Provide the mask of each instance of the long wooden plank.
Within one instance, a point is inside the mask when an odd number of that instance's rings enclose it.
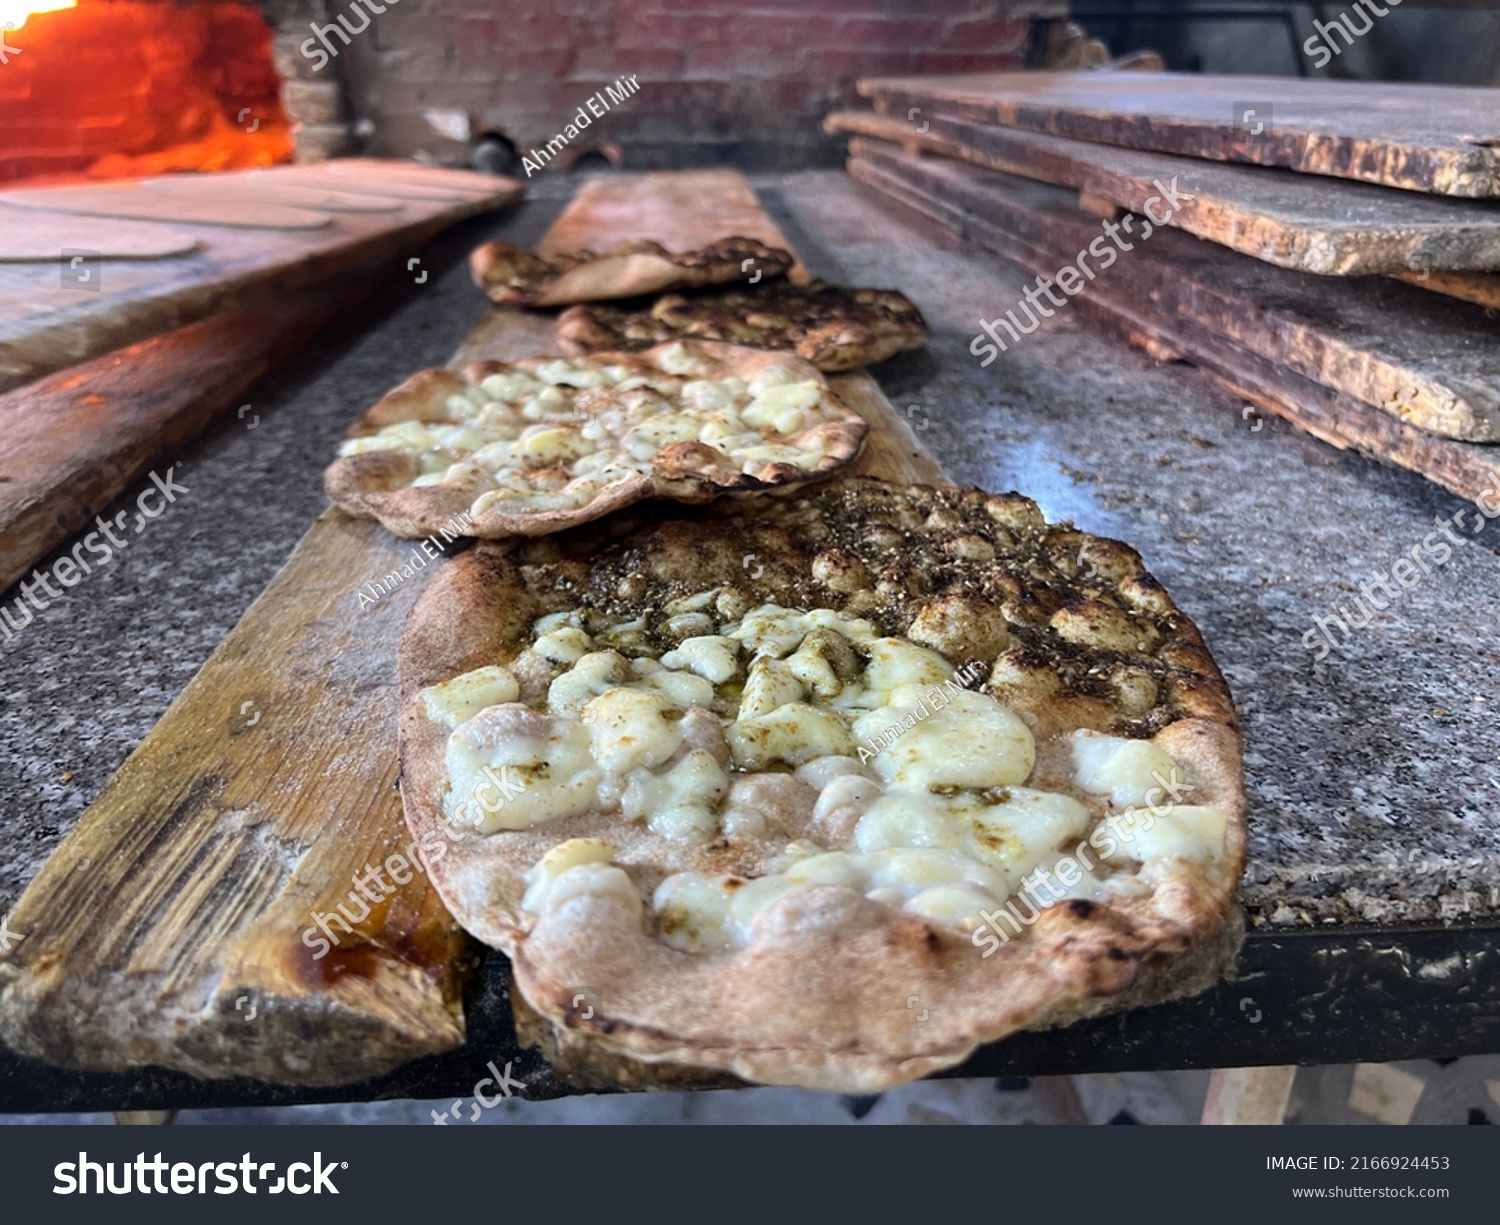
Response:
[[[294,187],[304,186],[317,190],[337,190],[341,195],[363,197],[383,203],[393,200],[419,200],[447,202],[457,195],[480,195],[467,183],[441,185],[429,180],[385,175],[357,177],[349,172],[335,173],[336,168],[346,165],[342,160],[338,162],[285,166],[234,173],[248,186],[256,188],[273,185],[279,190],[282,185]],[[355,165],[370,165],[363,161]]]
[[[142,186],[148,188],[169,187],[179,199],[216,199],[226,187],[231,187],[236,201],[242,204],[265,205],[322,212],[387,213],[397,211],[401,205],[395,200],[294,183],[283,177],[252,178],[238,175],[231,185],[212,177],[200,176],[184,181],[172,178],[144,181]]]
[[[372,607],[360,611],[359,589],[397,570],[414,546],[332,509],[317,521],[273,582],[70,832],[17,903],[9,924],[26,937],[0,965],[0,1037],[17,1050],[69,1067],[115,1071],[154,1063],[208,1077],[247,1075],[282,1083],[312,1085],[355,1081],[462,1041],[461,989],[467,946],[420,874],[394,888],[321,959],[305,937],[315,913],[328,916],[339,903],[357,911],[353,878],[408,844],[396,784],[396,653],[405,617],[432,568],[418,571]],[[867,374],[837,377],[839,393],[872,422],[872,440],[858,470],[902,479],[941,481],[941,471]],[[668,226],[681,241],[699,246],[727,235],[712,210],[674,211],[673,201],[718,190],[725,180],[713,173],[696,182],[653,176],[621,180],[640,208],[634,230],[617,210],[608,224],[627,241]],[[550,315],[496,309],[466,339],[451,364],[550,350],[554,320]],[[588,240],[590,209],[619,190],[587,184],[552,231]],[[784,245],[785,238],[763,214],[757,232]]]
[[[68,265],[62,254],[64,249],[102,250],[106,243],[110,244],[109,260],[154,259],[187,254],[198,249],[199,242],[196,236],[162,226],[153,226],[144,232],[138,230],[121,233],[118,224],[106,219],[80,216],[50,219],[45,234],[29,225],[0,225],[5,240],[0,247],[0,263],[24,262]],[[0,224],[5,218],[5,210],[0,207]]]
[[[107,504],[160,463],[167,463],[217,415],[229,410],[273,365],[308,341],[342,308],[363,298],[391,269],[377,260],[372,268],[352,268],[338,279],[288,295],[264,292],[210,318],[66,370],[0,396],[0,590],[7,589],[54,546],[82,531]],[[245,419],[246,428],[255,428],[257,416]]]
[[[1204,161],[1186,163],[1179,157],[982,124],[938,113],[923,113],[920,126],[901,119],[864,112],[830,114],[824,126],[832,132],[852,132],[906,145],[936,138],[935,149],[986,167],[1072,188],[1140,214],[1145,211],[1199,237],[1279,266],[1322,275],[1351,276],[1400,273],[1409,270],[1486,271],[1500,266],[1500,212],[1485,202],[1449,200],[1356,183],[1332,182],[1291,172]],[[1163,186],[1175,192],[1175,199],[1163,199]]]
[[[1430,273],[1424,270],[1400,274],[1399,279],[1429,291],[1482,306],[1489,310],[1500,309],[1500,275],[1472,273]]]
[[[1239,395],[1339,449],[1352,449],[1415,471],[1456,494],[1471,499],[1490,488],[1500,458],[1493,448],[1440,438],[1318,384],[1208,330],[1189,317],[1176,312],[1153,312],[1148,297],[1127,280],[1099,277],[1072,300],[1138,346],[1162,360],[1187,359],[1199,365]],[[851,156],[848,169],[857,178],[967,239],[980,243],[1035,274],[1051,276],[1076,250],[1077,235],[1096,229],[1094,220],[1057,199],[1060,189],[1014,179],[1014,208],[1006,215],[975,216],[947,191],[925,190],[867,157]],[[1046,236],[1052,224],[1064,229],[1054,242]]]
[[[516,201],[525,187],[510,179],[490,178],[487,192],[477,191],[469,174],[361,162],[361,173],[287,168],[288,181],[305,190],[321,184],[329,190],[377,197],[388,178],[396,192],[415,182],[425,191],[437,191],[449,172],[457,177],[441,198],[384,197],[392,211],[305,214],[321,219],[317,229],[273,230],[173,224],[173,238],[190,235],[202,249],[176,257],[124,262],[112,258],[116,245],[139,233],[151,234],[162,228],[160,221],[99,218],[95,250],[103,253],[102,263],[88,258],[71,277],[62,254],[81,217],[23,208],[0,208],[0,225],[21,227],[33,243],[55,243],[59,260],[48,263],[0,263],[0,392],[77,363],[194,321],[265,285],[293,292],[376,258],[408,254],[433,234],[466,216]],[[197,205],[207,193],[221,192],[232,205],[241,176],[206,176],[182,187],[187,203]],[[279,171],[260,171],[256,183],[275,183]],[[254,217],[261,204],[235,205],[246,218]]]
[[[904,117],[913,108],[1100,143],[1220,161],[1244,162],[1452,196],[1482,198],[1500,195],[1500,90],[1412,84],[1197,74],[1012,72],[930,77],[892,77],[861,80],[857,89],[884,113]]]
[[[0,205],[10,210],[9,225],[29,224],[15,215],[17,211],[70,214],[149,221],[258,229],[302,230],[328,227],[332,218],[322,211],[245,199],[238,194],[180,188],[169,182],[150,188],[139,182],[118,185],[18,190],[0,194]]]
[[[113,1072],[152,1063],[209,1077],[243,1075],[274,1082],[317,1085],[361,1079],[461,1042],[463,1026],[455,964],[464,940],[422,875],[382,904],[322,959],[300,934],[342,904],[357,917],[361,904],[352,879],[402,848],[395,742],[393,644],[421,584],[408,583],[361,613],[356,590],[409,560],[412,544],[329,511],[303,540],[289,562],[110,782],[22,895],[11,922],[26,938],[0,966],[0,1033],[14,1050],[63,1066]]]
[[[580,208],[566,212],[538,246],[540,254],[556,256],[584,249],[601,251],[646,237],[659,242],[670,251],[688,251],[706,244],[703,235],[751,237],[790,250],[790,245],[765,212],[744,177],[732,170],[659,172],[651,177],[655,185],[649,199],[635,196],[637,180],[613,177],[590,180],[579,194]],[[799,260],[788,275],[795,283],[806,283],[810,276]]]
[[[298,169],[312,170],[319,178],[326,176],[350,181],[362,184],[367,186],[376,181],[416,188],[431,187],[450,192],[467,192],[485,199],[495,191],[497,182],[494,176],[481,172],[445,167],[428,166],[413,162],[392,161],[370,158],[341,158]],[[270,175],[273,171],[262,170],[249,172],[256,175]]]
[[[1058,247],[1058,261],[1044,276],[1080,261],[1098,283],[1122,281],[1156,313],[1177,314],[1285,367],[1423,429],[1464,441],[1500,442],[1500,331],[1481,311],[1379,277],[1357,284],[1280,269],[1170,230],[1153,230],[1144,221],[1119,234],[1123,245],[1103,269],[1098,250],[1085,255],[1090,244],[1105,237],[1099,222],[1078,220],[1066,190],[953,161],[915,159],[893,147],[858,136],[850,142],[855,155],[970,212],[1018,226],[1023,236]],[[1031,202],[1030,212],[1018,214],[1014,204],[1022,191]],[[1037,217],[1053,206],[1075,221]],[[1025,324],[1028,311],[1017,308],[1015,322]]]

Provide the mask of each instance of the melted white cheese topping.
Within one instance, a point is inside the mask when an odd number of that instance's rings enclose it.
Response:
[[[1107,799],[1106,827],[1076,797],[1028,787],[1037,753],[1028,725],[993,696],[958,686],[949,660],[904,638],[881,637],[871,623],[824,609],[800,611],[767,605],[721,625],[710,617],[715,592],[704,593],[673,604],[667,625],[682,633],[676,647],[652,659],[640,621],[585,632],[582,612],[552,614],[536,622],[534,643],[509,667],[485,667],[422,691],[427,717],[448,726],[448,818],[486,833],[524,828],[591,810],[616,811],[669,839],[700,845],[725,836],[764,839],[788,793],[817,797],[790,821],[805,832],[823,830],[840,846],[795,841],[782,852],[783,867],[753,880],[683,871],[662,879],[652,898],[659,934],[669,945],[692,952],[744,946],[752,939],[756,916],[790,892],[819,885],[837,886],[938,922],[972,930],[986,911],[1027,888],[1037,869],[1056,870],[1066,897],[1105,898],[1143,892],[1147,866],[1181,861],[1210,867],[1224,860],[1226,821],[1221,809],[1178,804],[1166,783],[1183,792],[1179,764],[1152,743],[1081,731],[1072,740],[1074,783],[1082,794]],[[550,851],[533,871],[523,908],[540,915],[581,893],[635,890],[606,842],[573,838]],[[545,680],[545,710],[520,703],[518,675]]]
[[[662,447],[679,442],[701,443],[722,455],[724,469],[750,473],[773,461],[807,469],[815,468],[826,456],[817,442],[792,445],[786,440],[822,422],[840,419],[824,383],[799,377],[790,367],[770,364],[750,379],[703,377],[698,358],[676,344],[657,358],[662,370],[645,376],[628,366],[548,360],[493,374],[453,395],[427,420],[398,422],[368,436],[344,441],[340,456],[395,449],[414,457],[420,472],[412,484],[420,486],[467,479],[483,487],[470,511],[477,515],[502,502],[521,512],[582,507],[610,486],[651,471],[651,459]]]

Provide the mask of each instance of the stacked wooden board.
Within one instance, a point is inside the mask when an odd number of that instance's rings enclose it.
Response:
[[[421,873],[372,908],[343,947],[320,959],[303,937],[312,914],[333,912],[363,865],[379,863],[408,840],[398,785],[396,659],[403,625],[430,571],[360,612],[358,588],[398,567],[413,547],[374,523],[331,510],[315,521],[283,569],[110,782],[32,881],[8,919],[26,938],[0,966],[0,1037],[13,1049],[64,1067],[114,1072],[155,1064],[209,1078],[244,1076],[291,1086],[351,1084],[464,1042],[463,986],[477,963],[473,948]],[[685,250],[738,233],[791,250],[740,174],[704,171],[591,181],[540,243],[544,253],[671,234]],[[873,426],[853,471],[910,483],[944,483],[946,478],[868,374],[861,371],[830,377],[838,397]],[[545,314],[496,309],[462,343],[449,367],[552,351],[554,320]],[[583,1071],[613,1084],[642,1084],[640,1070],[616,1060]]]
[[[1352,447],[1411,468],[1467,498],[1489,486],[1500,435],[1500,329],[1486,308],[1500,302],[1496,238],[1500,224],[1500,165],[1492,129],[1500,91],[1145,74],[1019,73],[949,78],[879,79],[860,83],[876,110],[831,115],[828,129],[851,134],[849,168],[861,180],[1021,265],[1049,288],[1043,302],[1073,301],[1155,354],[1194,361],[1261,407],[1338,446]],[[1024,300],[995,301],[993,318],[976,320],[974,353],[992,360],[1016,346],[1039,319]],[[1274,98],[1270,107],[1237,99]]]
[[[360,160],[335,164],[0,192],[0,522],[0,588],[7,587],[59,542],[70,537],[155,464],[172,462],[180,445],[227,409],[273,365],[405,262],[435,233],[473,214],[518,201],[525,187],[514,180],[395,162]]]

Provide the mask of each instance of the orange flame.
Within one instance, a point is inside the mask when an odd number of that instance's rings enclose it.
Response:
[[[34,14],[57,11],[76,7],[77,0],[0,0],[0,28],[11,30],[18,30],[24,26],[28,18]]]

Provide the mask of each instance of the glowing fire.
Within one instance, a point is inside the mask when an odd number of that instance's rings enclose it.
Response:
[[[24,32],[10,34],[8,48],[17,52],[0,71],[0,184],[26,179],[106,178],[264,166],[292,158],[293,130],[279,98],[279,82],[271,56],[272,34],[258,5],[238,0],[197,0],[193,4],[139,0],[0,0],[0,32],[7,23],[26,22]]]
[[[34,14],[57,11],[76,7],[77,0],[0,0],[0,27],[17,30],[24,26],[27,19]]]

